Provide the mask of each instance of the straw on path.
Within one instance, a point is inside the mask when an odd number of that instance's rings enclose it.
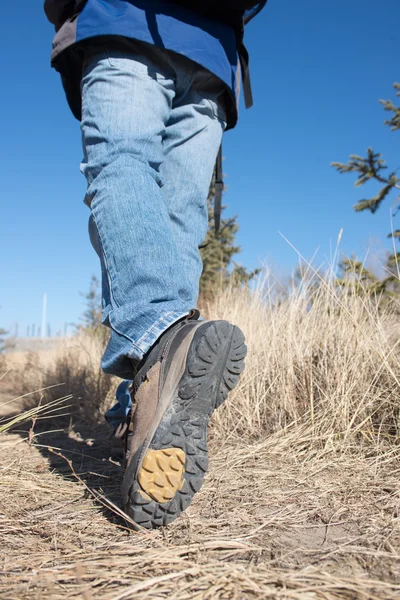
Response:
[[[90,489],[104,490],[109,498],[118,485],[118,467],[106,459],[100,460],[84,440],[74,441],[80,464],[79,481],[68,468],[54,467],[38,448],[21,441],[20,435],[9,433],[0,437],[0,490],[2,555],[0,597],[5,600],[39,598],[45,600],[76,598],[107,600],[168,598],[176,600],[197,599],[287,598],[296,600],[393,599],[400,597],[400,535],[398,513],[399,484],[390,459],[377,467],[375,459],[335,457],[323,453],[299,457],[298,447],[289,433],[272,436],[251,445],[237,443],[223,446],[214,440],[214,458],[203,489],[185,515],[167,529],[149,533],[130,532],[111,511],[107,511],[89,494],[86,482],[90,480]]]

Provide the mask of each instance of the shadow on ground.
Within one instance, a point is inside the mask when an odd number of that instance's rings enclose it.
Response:
[[[20,424],[9,431],[18,434],[34,446],[46,460],[51,470],[67,480],[81,482],[86,488],[85,495],[97,498],[105,517],[111,522],[126,525],[125,521],[100,501],[99,496],[120,508],[120,487],[122,479],[122,451],[116,448],[112,438],[112,431],[107,424],[98,424],[94,425],[70,422],[67,428],[65,417],[53,417],[48,420],[39,420],[35,423],[29,422]],[[15,417],[21,413],[7,414],[7,420]]]

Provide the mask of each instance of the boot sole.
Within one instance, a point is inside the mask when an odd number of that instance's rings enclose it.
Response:
[[[205,324],[196,331],[187,354],[185,371],[174,394],[172,401],[162,418],[143,458],[129,493],[129,499],[124,508],[135,523],[147,529],[151,529],[169,524],[181,514],[190,504],[194,495],[200,490],[208,465],[207,435],[209,419],[214,410],[221,405],[229,393],[237,384],[244,367],[244,361],[247,351],[243,334],[239,328],[226,321],[216,321]]]

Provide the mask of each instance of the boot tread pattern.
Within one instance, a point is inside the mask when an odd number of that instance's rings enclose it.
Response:
[[[207,435],[209,418],[214,410],[221,405],[229,393],[237,384],[244,367],[244,360],[247,352],[243,334],[239,328],[225,321],[216,321],[199,328],[193,340],[188,354],[185,372],[179,384],[172,411],[168,416],[168,422],[161,422],[151,444],[143,460],[141,468],[131,490],[129,506],[125,507],[129,515],[138,525],[150,529],[170,523],[189,506],[194,495],[200,490],[208,464]]]

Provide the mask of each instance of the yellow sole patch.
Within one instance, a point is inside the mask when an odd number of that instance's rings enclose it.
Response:
[[[154,500],[160,503],[165,503],[171,500],[182,487],[184,482],[184,469],[186,458],[184,451],[178,448],[168,448],[160,450],[148,450],[143,460],[141,468],[138,474],[138,481],[143,491]]]

